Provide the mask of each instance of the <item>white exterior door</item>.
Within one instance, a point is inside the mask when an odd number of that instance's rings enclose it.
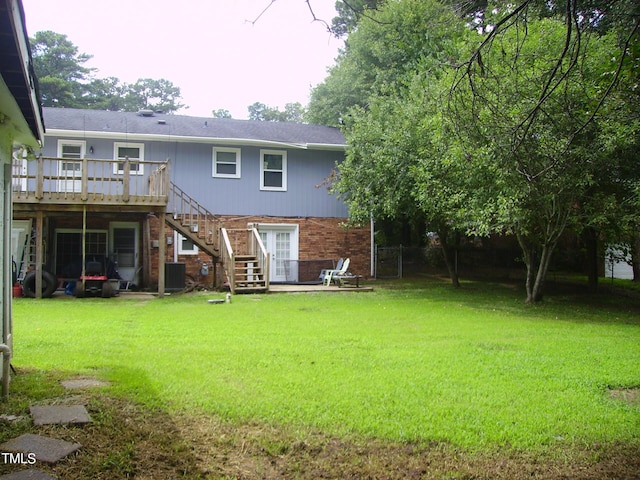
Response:
[[[139,272],[139,224],[135,222],[112,222],[109,229],[110,243],[110,256],[116,264],[116,267],[122,280],[138,285],[140,285]]]
[[[262,224],[258,228],[261,238],[266,250],[270,256],[270,282],[283,282],[294,283],[298,281],[298,225],[274,225]]]
[[[76,193],[81,192],[82,176],[82,159],[85,155],[85,142],[66,141],[59,143],[59,156],[62,160],[59,161],[58,174],[58,191],[63,192]]]

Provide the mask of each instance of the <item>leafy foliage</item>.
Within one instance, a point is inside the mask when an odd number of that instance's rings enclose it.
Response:
[[[248,107],[249,120],[269,121],[303,123],[303,119],[305,114],[305,109],[299,102],[291,103],[286,103],[284,111],[280,111],[278,107],[270,107],[260,102],[256,102]]]
[[[432,230],[440,231],[443,244],[451,231],[479,235],[510,232],[519,238],[528,272],[527,297],[530,302],[541,300],[548,263],[560,236],[570,228],[577,232],[589,227],[614,237],[638,230],[638,141],[640,130],[637,89],[638,53],[638,19],[604,23],[592,5],[571,2],[564,18],[555,14],[554,8],[527,1],[519,5],[484,9],[470,5],[462,19],[460,7],[446,9],[429,0],[404,0],[386,4],[376,12],[375,19],[362,18],[348,40],[346,49],[326,81],[315,90],[309,112],[325,120],[340,113],[350,148],[333,190],[344,196],[354,217],[393,218],[403,214],[424,219]]]
[[[30,40],[35,71],[38,78],[43,106],[132,111],[143,109],[161,110],[167,112],[173,112],[185,106],[180,101],[180,89],[167,80],[141,79],[132,84],[121,84],[117,78],[111,77],[102,79],[94,77],[95,69],[85,67],[84,64],[93,57],[79,52],[77,47],[64,35],[49,31],[40,31]]]

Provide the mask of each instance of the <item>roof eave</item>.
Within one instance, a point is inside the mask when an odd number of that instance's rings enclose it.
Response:
[[[33,71],[30,48],[24,18],[24,13],[21,2],[17,0],[6,0],[6,7],[14,37],[17,61],[15,67],[20,73],[23,80],[18,84],[5,85],[10,91],[24,118],[34,139],[16,138],[17,141],[34,146],[41,144],[44,139],[45,131],[41,107],[38,97],[38,88],[37,79]]]
[[[173,135],[169,133],[163,134],[150,134],[96,131],[83,131],[64,129],[49,128],[47,131],[47,136],[61,137],[117,139],[121,140],[124,136],[131,141],[152,141],[169,142],[192,143],[202,143],[220,145],[271,147],[299,149],[314,150],[326,150],[345,151],[346,145],[339,144],[309,143],[299,143],[265,140],[261,140],[246,138],[229,138],[202,136],[185,136]]]

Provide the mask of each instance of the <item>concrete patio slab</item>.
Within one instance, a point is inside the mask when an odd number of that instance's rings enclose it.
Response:
[[[56,478],[50,475],[39,470],[34,469],[30,469],[0,476],[0,480],[56,480]]]
[[[24,434],[1,445],[0,450],[7,452],[34,454],[37,461],[53,464],[81,448],[81,444],[73,443],[32,434]]]
[[[269,289],[270,293],[303,293],[326,292],[369,292],[373,291],[373,287],[369,286],[351,287],[325,286],[321,284],[313,284],[309,285],[303,284],[270,284]]]
[[[53,406],[31,406],[30,411],[33,418],[34,425],[67,424],[80,424],[93,423],[85,407],[81,405],[55,405]]]

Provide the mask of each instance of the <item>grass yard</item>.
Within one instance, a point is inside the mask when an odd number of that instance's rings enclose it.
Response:
[[[640,301],[612,295],[587,296],[549,286],[550,294],[542,306],[525,306],[522,292],[512,285],[466,283],[458,292],[435,279],[389,283],[371,293],[236,295],[231,304],[211,305],[206,300],[222,294],[195,294],[155,300],[125,299],[18,299],[14,302],[15,366],[26,373],[15,378],[16,397],[0,409],[23,409],[28,395],[42,400],[58,391],[54,379],[91,375],[112,383],[92,398],[94,408],[104,410],[111,423],[123,413],[117,402],[128,402],[135,414],[148,420],[152,414],[171,420],[183,447],[196,451],[189,478],[275,478],[286,466],[285,478],[318,478],[319,458],[331,458],[328,478],[368,478],[366,463],[381,478],[515,478],[626,478],[640,467]],[[228,452],[223,460],[209,449],[212,444]],[[125,470],[145,479],[140,465]],[[98,466],[89,478],[100,478]]]

